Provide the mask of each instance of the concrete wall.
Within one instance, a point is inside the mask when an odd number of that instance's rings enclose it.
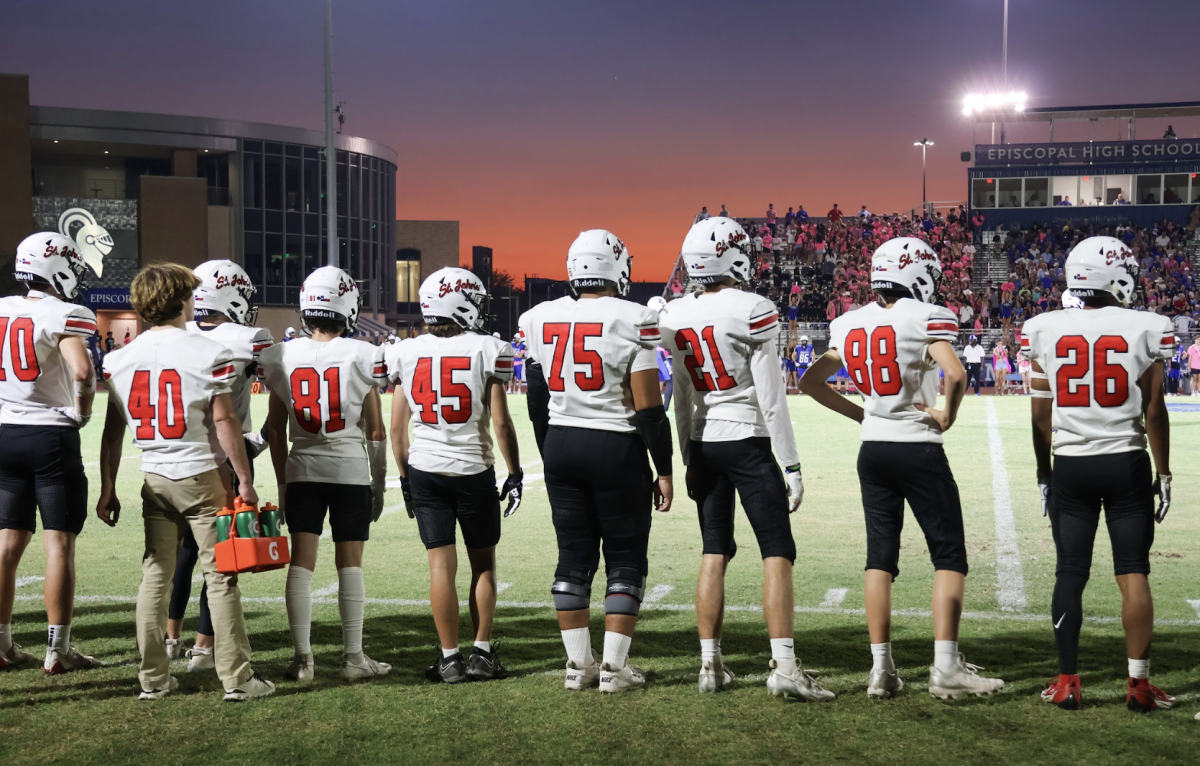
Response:
[[[421,254],[421,270],[423,277],[441,268],[459,266],[459,221],[415,221],[397,220],[395,234],[396,249],[412,249],[419,250]]]
[[[298,309],[270,307],[260,307],[256,326],[268,328],[277,342],[282,340],[287,327],[293,327],[299,332],[301,328],[300,318]]]
[[[33,211],[31,187],[31,154],[29,84],[28,75],[0,75],[0,262],[8,264],[14,256],[16,247],[24,238],[33,232]]]
[[[141,176],[140,181],[140,245],[141,266],[157,262],[175,262],[193,268],[208,259],[209,215],[207,201],[207,184],[205,179],[156,176]]]
[[[208,260],[233,259],[231,232],[232,217],[231,208],[224,206],[214,206],[207,207],[208,229]]]

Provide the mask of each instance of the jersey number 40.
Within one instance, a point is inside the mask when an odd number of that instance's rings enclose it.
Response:
[[[865,395],[892,396],[900,393],[902,389],[901,370],[897,359],[896,336],[893,326],[878,326],[871,332],[869,340],[865,328],[856,328],[847,334],[845,342],[845,367],[856,387]]]
[[[1055,345],[1055,355],[1057,360],[1071,360],[1058,368],[1056,376],[1057,406],[1062,407],[1089,407],[1093,399],[1101,407],[1116,407],[1126,403],[1129,393],[1129,374],[1122,365],[1109,363],[1109,353],[1127,353],[1129,349],[1127,340],[1121,336],[1111,335],[1101,336],[1091,345],[1084,336],[1062,336]],[[1090,367],[1093,373],[1093,385],[1080,382],[1088,373]]]
[[[129,415],[138,421],[135,431],[136,439],[145,441],[154,440],[156,432],[163,439],[172,440],[182,438],[186,429],[181,376],[175,369],[164,369],[159,372],[157,382],[152,381],[150,370],[139,370],[134,372],[128,402]]]

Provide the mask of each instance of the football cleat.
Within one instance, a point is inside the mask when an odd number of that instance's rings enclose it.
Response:
[[[789,701],[829,702],[836,699],[836,695],[832,692],[821,687],[817,681],[803,671],[798,661],[794,670],[789,674],[785,674],[779,670],[777,662],[773,659],[769,663],[771,672],[767,680],[767,686],[769,693],[773,696],[779,696]]]
[[[600,665],[594,661],[588,666],[581,668],[569,660],[566,667],[566,676],[564,686],[567,690],[579,691],[598,686],[600,675]]]
[[[137,698],[141,701],[152,701],[160,699],[170,694],[178,689],[178,682],[176,678],[168,675],[168,682],[166,687],[153,690],[143,689]]]
[[[1135,712],[1147,713],[1157,709],[1170,710],[1175,703],[1175,698],[1149,683],[1148,679],[1141,679],[1129,678],[1126,701],[1128,709]]]
[[[215,663],[214,652],[212,648],[203,648],[194,646],[185,653],[188,660],[188,664],[187,668],[188,672],[196,672],[208,670],[215,670]]]
[[[450,657],[439,656],[438,660],[426,670],[427,679],[436,683],[458,684],[467,680],[466,669],[460,652]]]
[[[955,669],[947,672],[940,671],[935,667],[930,667],[930,680],[929,691],[932,696],[942,699],[957,699],[963,696],[983,696],[990,695],[1003,689],[1005,683],[1000,679],[981,677],[977,671],[984,669],[966,662],[960,652]]]
[[[502,680],[508,677],[507,669],[502,665],[494,648],[490,653],[478,647],[473,647],[466,672],[468,680],[475,681]]]
[[[392,669],[390,664],[375,661],[363,654],[360,661],[353,663],[343,657],[342,675],[347,681],[354,681],[385,676]]]
[[[169,660],[173,661],[178,658],[179,653],[182,646],[182,639],[176,639],[166,638],[165,643]]]
[[[314,680],[315,667],[312,653],[310,653],[305,655],[298,654],[294,656],[286,671],[286,675],[290,678],[302,683],[310,683]]]
[[[893,697],[904,688],[904,683],[896,671],[887,671],[880,669],[873,669],[869,676],[867,688],[868,697],[884,699]]]
[[[276,690],[275,684],[260,678],[256,673],[252,673],[251,677],[244,683],[233,689],[227,689],[223,701],[236,702],[247,701],[272,695]]]
[[[600,666],[599,690],[603,693],[618,693],[635,689],[642,687],[646,681],[644,671],[627,665],[618,668],[606,663]]]
[[[12,642],[10,649],[6,652],[0,654],[0,670],[11,668],[24,663],[36,660],[35,655],[25,652],[16,642]]]
[[[701,693],[713,693],[724,690],[734,679],[734,674],[725,667],[722,659],[719,657],[713,660],[703,662],[698,681],[698,688]]]
[[[64,653],[48,648],[43,667],[46,675],[57,675],[76,670],[94,669],[102,665],[94,657],[82,654],[72,645]]]
[[[1041,693],[1041,699],[1046,702],[1054,704],[1065,710],[1078,710],[1081,704],[1081,684],[1080,677],[1076,674],[1062,674],[1052,679],[1049,687]]]

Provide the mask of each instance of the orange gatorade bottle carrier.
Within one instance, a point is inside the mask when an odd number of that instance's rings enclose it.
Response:
[[[255,505],[246,505],[239,496],[234,502],[234,509],[224,508],[217,515],[218,542],[215,547],[216,566],[219,572],[227,574],[262,572],[282,568],[291,562],[287,538],[280,533],[280,513],[276,507],[267,503],[260,512]]]

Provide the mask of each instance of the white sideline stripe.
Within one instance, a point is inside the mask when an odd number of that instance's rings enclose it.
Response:
[[[1020,622],[1052,622],[1051,616],[1046,614],[963,611],[962,618],[968,620],[990,620]],[[824,614],[860,617],[865,616],[865,608],[797,607],[793,610],[798,614]],[[423,599],[368,598],[364,602],[369,605],[430,607],[430,600]],[[119,596],[89,595],[74,597],[76,603],[136,603],[136,596]],[[497,607],[553,610],[555,605],[551,602],[497,600]],[[694,611],[694,604],[652,603],[644,606],[649,609],[669,611]],[[1167,627],[1200,626],[1200,619],[1185,620],[1179,619],[1156,619],[1154,625]],[[903,617],[932,618],[932,612],[927,609],[901,609],[892,611],[892,616]],[[241,602],[259,604],[284,604],[284,596],[271,597],[242,597]],[[1084,616],[1084,622],[1096,624],[1119,624],[1121,617],[1104,617]],[[762,612],[762,607],[758,605],[728,605],[724,608],[729,612]],[[15,601],[41,601],[44,597],[40,595],[17,595]],[[331,605],[337,604],[336,598],[314,598],[313,603]],[[460,600],[460,606],[467,606],[468,600]],[[196,597],[192,597],[190,603],[196,602]]]
[[[1198,617],[1200,617],[1200,599],[1193,600],[1189,599],[1188,602],[1193,608],[1196,612]]]
[[[1027,603],[1015,521],[1012,509],[1006,461],[995,408],[992,399],[988,397],[986,404],[993,485],[993,501],[997,546],[997,559],[996,570],[999,604],[1002,611],[1021,612],[1025,610]]]
[[[339,587],[339,583],[335,581],[331,584],[325,587],[315,591],[311,594],[313,598],[322,598],[334,595],[338,592]]]
[[[204,582],[204,574],[193,575],[191,580],[192,584]]]
[[[497,584],[496,594],[498,595],[506,590],[514,584],[510,582],[501,582]]]
[[[832,588],[827,590],[824,599],[819,606],[829,608],[834,607],[839,607],[843,602],[846,597],[848,592],[848,588]]]
[[[653,604],[659,602],[671,593],[674,589],[674,585],[664,584],[658,584],[651,589],[645,596],[642,603],[645,604]]]
[[[21,588],[33,584],[44,581],[46,577],[38,576],[29,576],[27,577],[18,578],[15,582],[15,588]]]

